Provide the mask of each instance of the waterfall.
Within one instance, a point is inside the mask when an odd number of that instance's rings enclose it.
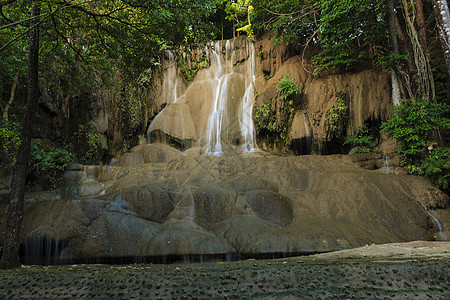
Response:
[[[442,225],[437,218],[432,215],[424,204],[421,203],[422,206],[427,213],[435,222],[438,227],[441,240],[442,241],[448,241],[448,240],[445,234],[444,234]]]
[[[255,139],[255,132],[252,115],[255,96],[254,92],[255,70],[255,52],[253,42],[246,40],[247,60],[243,77],[245,91],[240,101],[237,118],[239,125],[239,138],[234,137],[234,141],[230,141],[229,132],[232,128],[235,117],[231,116],[232,119],[228,121],[229,123],[224,124],[224,114],[232,115],[227,100],[232,97],[228,97],[228,81],[235,71],[233,66],[234,56],[234,41],[227,40],[225,46],[225,55],[223,58],[225,67],[223,72],[221,49],[220,42],[216,42],[212,54],[213,60],[217,64],[215,77],[219,82],[217,87],[213,104],[213,108],[208,120],[207,133],[207,142],[206,155],[223,155],[224,151],[231,149],[246,152],[252,152],[257,150]]]
[[[214,76],[218,83],[216,88],[212,111],[209,117],[206,132],[207,135],[205,155],[223,155],[225,150],[231,149],[246,152],[251,152],[257,149],[255,141],[255,132],[252,115],[254,102],[255,60],[255,52],[253,42],[246,40],[247,57],[246,67],[244,71],[244,78],[245,92],[240,101],[237,119],[239,124],[239,128],[240,138],[230,142],[229,137],[229,131],[233,125],[233,118],[225,124],[224,114],[232,115],[227,101],[229,98],[228,81],[235,71],[233,67],[234,53],[234,41],[227,40],[225,46],[225,56],[221,55],[222,49],[221,42],[216,42],[211,53],[212,61],[215,65],[215,72]]]
[[[390,159],[388,155],[387,157],[386,155],[385,160],[383,167],[384,169],[389,170],[389,163]]]
[[[229,152],[252,152],[257,150],[252,114],[255,98],[255,52],[253,43],[245,37],[239,37],[231,40],[211,42],[204,50],[211,66],[194,70],[196,74],[192,81],[182,80],[173,57],[169,52],[168,60],[163,61],[164,76],[161,89],[157,94],[157,103],[166,105],[162,111],[154,118],[148,129],[148,138],[151,143],[155,136],[160,136],[160,143],[167,136],[183,141],[190,145],[189,153],[196,154],[219,156]]]
[[[240,110],[239,125],[240,123],[241,134],[243,138],[243,142],[241,150],[250,152],[258,149],[255,142],[255,132],[252,115],[254,102],[255,98],[254,92],[255,88],[254,86],[255,78],[255,52],[253,43],[249,42],[248,50],[250,53],[248,54],[249,58],[249,62],[247,64],[246,76],[245,83],[247,88],[241,102]]]
[[[212,51],[212,60],[215,64],[214,69],[214,78],[218,83],[215,92],[215,96],[213,102],[212,111],[208,119],[207,132],[207,144],[206,155],[220,155],[223,153],[222,144],[222,131],[223,117],[225,110],[227,91],[227,85],[229,73],[224,74],[223,69],[221,55],[221,46],[220,41],[216,42]],[[226,46],[225,65],[225,73],[227,70],[227,48]],[[229,41],[227,41],[227,46]]]

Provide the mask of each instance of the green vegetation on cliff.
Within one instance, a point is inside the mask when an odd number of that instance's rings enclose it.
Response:
[[[275,144],[281,141],[288,146],[291,144],[291,140],[288,135],[292,124],[295,113],[295,107],[298,100],[296,97],[301,91],[299,87],[293,79],[289,78],[289,74],[287,74],[277,83],[277,91],[280,96],[280,100],[272,104],[272,100],[255,110],[255,126],[257,134],[266,134],[273,136]]]
[[[450,128],[450,119],[445,116],[449,114],[450,109],[449,105],[432,103],[425,99],[417,99],[413,100],[407,99],[401,101],[400,105],[395,106],[391,112],[387,121],[382,124],[382,132],[391,134],[398,142],[398,151],[403,157],[403,164],[409,173],[429,177],[435,184],[444,189],[449,188],[450,176],[450,149],[438,146],[438,139],[443,139],[439,136],[441,128],[446,133]]]
[[[348,0],[295,1],[259,0],[120,0],[106,1],[0,0],[0,51],[2,59],[0,66],[0,102],[4,118],[1,124],[0,136],[4,152],[1,158],[4,166],[9,166],[16,158],[10,214],[15,219],[6,232],[5,252],[10,260],[12,250],[18,253],[17,239],[22,217],[25,180],[32,170],[43,170],[49,173],[52,184],[56,171],[67,165],[72,155],[61,147],[75,136],[83,136],[87,148],[77,147],[74,141],[68,147],[82,152],[75,156],[83,163],[100,161],[100,130],[107,140],[105,144],[120,148],[135,145],[138,135],[143,135],[150,120],[160,108],[151,105],[150,92],[152,76],[160,71],[160,56],[165,50],[196,49],[214,39],[221,39],[244,33],[257,36],[269,30],[275,34],[275,43],[283,41],[312,49],[315,76],[325,76],[331,73],[355,72],[368,67],[387,68],[398,87],[394,95],[406,100],[396,108],[383,128],[400,142],[400,152],[410,173],[428,176],[441,187],[448,188],[448,130],[450,83],[450,60],[445,60],[449,39],[438,29],[442,25],[436,1]],[[289,145],[289,132],[295,112],[295,95],[299,93],[298,86],[287,77],[278,84],[281,102],[264,104],[255,116],[258,133],[268,134]],[[328,139],[343,142],[344,138],[347,104],[341,95],[327,116]],[[39,112],[50,116],[57,136],[51,136],[56,147],[44,153],[30,143],[33,138],[48,138],[48,129],[41,125],[47,120],[35,118]],[[100,86],[119,108],[109,113],[92,105]],[[93,112],[112,117],[113,128],[87,127]],[[199,68],[208,66],[205,59],[188,66],[182,62],[180,66],[187,79],[191,79]],[[425,151],[430,143],[438,143],[430,152]],[[29,170],[30,151],[39,160],[32,160]],[[13,121],[8,121],[8,115],[19,117]]]

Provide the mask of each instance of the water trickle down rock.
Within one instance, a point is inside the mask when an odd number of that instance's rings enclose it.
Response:
[[[190,141],[188,146],[193,146],[191,153],[203,154],[217,156],[229,151],[241,151],[248,152],[257,150],[252,115],[255,94],[254,90],[255,70],[255,52],[253,43],[244,36],[233,40],[213,42],[208,48],[208,57],[211,65],[208,69],[200,69],[192,82],[185,86],[179,84],[180,79],[176,69],[176,64],[173,60],[173,56],[169,56],[169,61],[165,63],[166,68],[160,102],[166,105],[162,111],[157,115],[148,128],[148,138],[150,142],[158,141],[163,143],[165,135],[183,141]],[[178,91],[174,96],[173,90]]]

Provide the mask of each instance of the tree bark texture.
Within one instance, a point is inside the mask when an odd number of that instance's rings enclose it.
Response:
[[[433,75],[431,69],[431,67],[426,54],[427,51],[426,44],[422,44],[420,40],[419,34],[415,26],[417,23],[418,13],[416,3],[414,0],[401,0],[402,7],[406,24],[406,28],[411,44],[417,72],[418,96],[427,99],[431,101],[435,101],[435,91]]]
[[[416,8],[417,16],[416,20],[417,26],[418,35],[420,43],[425,47],[426,43],[426,32],[425,19],[423,9],[423,5],[422,0],[417,0],[415,1],[416,5]],[[426,56],[428,53],[428,51],[426,51]]]
[[[27,102],[22,122],[21,136],[21,143],[18,151],[13,173],[10,201],[7,213],[7,222],[3,250],[3,255],[0,262],[0,268],[11,268],[20,266],[20,258],[19,254],[20,246],[20,230],[22,225],[24,201],[25,188],[28,165],[33,125],[38,104],[39,95],[38,82],[38,67],[39,45],[39,27],[38,23],[39,7],[38,0],[33,0],[31,7],[31,14],[29,42],[30,48],[28,62],[28,74],[27,87],[28,89]]]
[[[7,120],[9,116],[8,114],[9,112],[9,108],[11,107],[14,100],[17,84],[19,77],[19,72],[16,72],[15,79],[11,89],[10,98],[9,102],[8,102],[3,111],[3,118]]]
[[[433,0],[433,6],[435,14],[437,26],[439,31],[441,43],[449,75],[450,75],[450,16],[448,4],[447,0]]]
[[[392,51],[397,55],[399,54],[399,50],[397,34],[396,21],[394,7],[394,0],[388,0],[387,3],[388,14],[389,34],[391,41],[392,47]],[[392,99],[394,105],[399,105],[401,97],[401,90],[400,85],[401,71],[398,62],[395,62],[393,67],[391,70]]]

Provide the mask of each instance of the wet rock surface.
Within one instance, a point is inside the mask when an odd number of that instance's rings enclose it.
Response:
[[[296,254],[322,252],[359,247],[366,244],[426,240],[438,240],[450,235],[449,198],[422,178],[365,170],[346,156],[279,156],[263,152],[244,155],[227,155],[221,157],[186,155],[166,145],[142,145],[131,151],[138,156],[153,149],[159,153],[172,153],[174,158],[167,163],[155,162],[129,165],[93,166],[72,167],[71,172],[78,172],[79,182],[56,191],[28,194],[25,203],[25,216],[21,234],[23,262],[27,264],[51,263],[102,262],[123,258],[143,258],[168,255],[226,255],[252,257],[276,254]],[[7,204],[0,204],[0,231],[3,233],[6,223]]]
[[[450,295],[450,257],[445,257],[423,260],[403,260],[386,258],[382,261],[376,260],[329,260],[318,257],[300,257],[271,260],[249,260],[229,263],[217,261],[201,264],[180,264],[160,265],[156,264],[114,265],[81,265],[44,267],[28,266],[9,271],[0,271],[0,298],[5,299],[30,298],[85,298],[104,299],[108,298],[147,299],[448,299]]]

